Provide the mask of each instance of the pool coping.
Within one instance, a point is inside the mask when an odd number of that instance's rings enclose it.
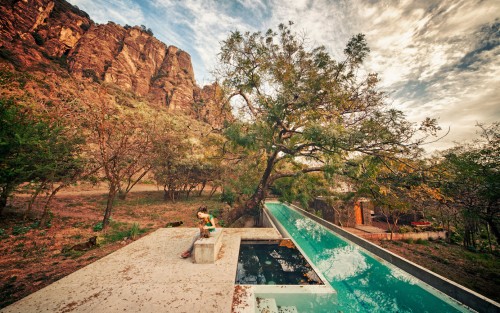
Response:
[[[236,298],[240,297],[241,301],[238,306],[233,306],[232,313],[255,313],[257,305],[257,298],[259,294],[274,295],[286,294],[303,295],[330,295],[335,296],[336,301],[336,291],[327,283],[323,285],[237,285],[243,292],[238,296],[238,291],[235,291],[235,296]]]
[[[267,212],[267,207],[262,211],[264,215],[264,220],[263,222],[265,227],[273,228],[279,232],[282,237],[280,240],[286,239],[291,240],[296,247],[320,279],[322,283],[321,285],[261,285],[235,284],[235,299],[232,311],[234,313],[252,313],[256,312],[257,303],[256,302],[256,297],[260,294],[328,294],[336,297],[337,292],[328,282],[321,272],[314,264],[297,243],[274,217]]]
[[[303,250],[281,224],[276,220],[274,216],[267,211],[267,207],[263,206],[266,208],[263,211],[265,215],[265,218],[268,218],[274,227],[280,232],[283,237],[283,239],[287,239],[291,240],[302,255],[307,261],[314,271],[318,276],[324,285],[328,286],[330,288],[336,293],[335,289],[328,283],[328,281],[321,272],[314,264],[312,261]]]
[[[480,294],[423,267],[372,243],[365,239],[344,230],[340,227],[298,207],[293,204],[277,201],[266,201],[266,203],[283,203],[295,210],[299,212],[361,247],[373,254],[394,265],[452,298],[474,310],[481,312],[494,313],[500,311],[500,304]],[[277,229],[281,232],[281,229]]]

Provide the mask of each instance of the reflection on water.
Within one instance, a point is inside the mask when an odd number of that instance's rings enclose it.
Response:
[[[394,276],[397,279],[412,285],[414,285],[418,283],[418,281],[415,277],[400,269],[395,267],[391,267],[390,269],[389,267],[390,273],[390,275]]]
[[[357,246],[347,242],[312,220],[303,216],[281,204],[273,203],[267,203],[266,205],[272,213],[285,228],[314,264],[323,274],[333,288],[337,290],[338,302],[338,309],[342,312],[470,312],[468,309],[453,301],[445,295],[438,292],[407,273],[389,264],[380,262]]]
[[[316,263],[318,268],[325,276],[329,280],[343,280],[361,275],[365,271],[369,269],[370,265],[366,262],[366,258],[361,253],[358,249],[352,246],[346,246],[335,249],[325,249],[325,251],[316,257],[317,261]]]

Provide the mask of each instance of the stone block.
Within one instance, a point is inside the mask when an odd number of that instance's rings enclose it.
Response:
[[[193,252],[194,256],[194,263],[203,264],[208,264],[216,262],[217,257],[222,245],[222,239],[223,233],[222,229],[217,229],[216,231],[211,233],[209,238],[201,238],[197,240],[194,244],[194,248]]]

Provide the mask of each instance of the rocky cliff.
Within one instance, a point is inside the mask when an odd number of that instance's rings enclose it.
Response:
[[[111,83],[126,91],[130,91],[137,95],[145,98],[154,105],[164,106],[173,111],[181,111],[198,117],[210,123],[219,125],[224,118],[219,113],[223,111],[217,109],[217,100],[213,97],[219,94],[216,85],[199,88],[196,83],[190,55],[175,46],[168,46],[154,37],[151,32],[143,27],[124,27],[110,22],[104,25],[94,23],[87,14],[63,0],[0,0],[0,57],[17,69],[26,71],[43,69],[55,64],[64,68],[70,75],[78,80],[99,83]]]

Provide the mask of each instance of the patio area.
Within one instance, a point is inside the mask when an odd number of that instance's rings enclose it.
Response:
[[[162,228],[95,262],[32,294],[1,310],[1,312],[126,312],[231,312],[240,241],[250,239],[280,239],[281,235],[273,228],[225,228],[221,249],[214,264],[196,264],[190,259],[180,259],[180,255],[190,244],[194,235],[198,232],[198,228]]]

